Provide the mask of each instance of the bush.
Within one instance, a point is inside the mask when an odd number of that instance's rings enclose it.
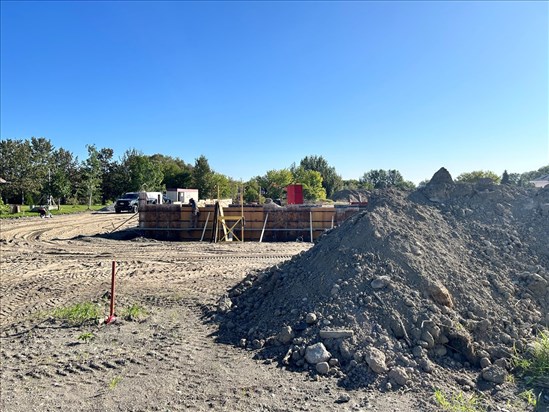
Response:
[[[4,204],[4,203],[1,197],[0,198],[0,215],[2,214],[6,214],[10,213],[10,209],[9,205]]]

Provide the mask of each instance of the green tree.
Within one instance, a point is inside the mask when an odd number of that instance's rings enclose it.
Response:
[[[167,188],[189,188],[192,183],[192,174],[193,166],[184,162],[183,160],[160,154],[151,155],[151,160],[159,165],[164,177],[162,183]]]
[[[517,173],[510,173],[508,174],[509,178],[509,184],[511,185],[518,186],[520,182],[521,178],[521,174]]]
[[[259,183],[259,177],[254,177],[245,183],[244,201],[248,203],[258,202],[260,203],[264,202],[264,196],[260,192],[261,189]]]
[[[416,188],[416,186],[412,181],[402,180],[402,181],[397,183],[396,186],[397,187],[400,189],[407,190],[412,190]]]
[[[414,185],[410,182],[405,181],[399,171],[395,170],[387,170],[379,169],[377,170],[372,170],[364,174],[359,180],[360,187],[367,190],[376,189],[381,189],[391,187],[396,187],[404,189]]]
[[[31,199],[39,200],[43,194],[43,190],[50,190],[48,185],[51,178],[50,168],[52,159],[53,147],[49,139],[32,137],[30,140],[14,140],[8,139],[0,141],[0,157],[1,159],[0,172],[5,179],[11,183],[6,188],[2,188],[4,197],[13,200],[20,200],[22,204]]]
[[[325,190],[326,196],[330,197],[337,191],[343,187],[343,180],[337,173],[334,167],[329,166],[328,162],[321,156],[307,156],[301,160],[300,167],[306,170],[311,170],[319,172],[322,178],[322,185]]]
[[[495,183],[499,183],[500,178],[497,174],[491,171],[484,171],[480,170],[478,171],[468,172],[460,174],[455,180],[459,182],[476,183],[482,179],[490,179]]]
[[[259,186],[266,191],[265,197],[276,199],[283,198],[284,192],[287,186],[292,183],[294,179],[292,173],[289,169],[282,169],[280,170],[270,170],[263,176],[258,179]]]
[[[82,194],[86,196],[89,209],[93,203],[94,198],[99,190],[101,182],[101,164],[99,158],[99,154],[95,146],[96,145],[86,145],[88,152],[88,158],[82,163],[82,187],[81,185]]]
[[[146,156],[134,149],[129,149],[125,154],[122,160],[122,171],[127,177],[126,182],[126,187],[122,192],[133,191],[159,191],[163,190],[162,184],[163,176],[161,169],[157,162],[153,162],[148,156]]]
[[[504,170],[503,174],[501,178],[501,182],[500,183],[504,185],[509,185],[510,183],[510,177],[508,172],[506,171],[508,170]]]
[[[326,191],[322,184],[322,176],[319,171],[313,170],[308,170],[301,167],[295,169],[293,173],[293,178],[294,182],[302,185],[304,199],[309,201],[324,200],[326,199]]]
[[[359,180],[355,179],[349,179],[347,180],[343,180],[343,183],[342,190],[346,189],[349,190],[356,190],[360,188],[360,184]]]
[[[214,173],[210,167],[207,159],[203,154],[200,157],[196,159],[192,173],[192,182],[193,188],[198,189],[199,197],[204,199],[217,197],[217,192],[215,186],[215,182],[213,181]]]
[[[381,169],[379,170],[372,170],[364,174],[359,180],[360,187],[368,190],[388,187],[388,181],[387,172]]]
[[[518,185],[521,186],[526,187],[530,187],[533,185],[529,182],[543,175],[549,174],[549,165],[547,165],[533,171],[521,173],[518,181]]]
[[[51,184],[51,172],[52,154],[54,150],[50,140],[42,137],[38,138],[32,137],[30,142],[31,148],[31,162],[30,171],[31,177],[35,185],[35,195],[42,200],[41,204],[46,203],[47,196],[51,195],[50,182]]]
[[[101,200],[103,205],[107,204],[107,200],[114,200],[119,193],[116,190],[114,172],[117,170],[116,163],[113,159],[114,153],[113,149],[107,148],[103,148],[98,151],[98,159],[100,164],[101,176]]]
[[[233,181],[225,175],[219,173],[213,172],[212,173],[210,181],[213,186],[212,186],[215,193],[212,197],[217,198],[219,193],[219,198],[225,198],[234,197],[233,189],[237,186],[237,183]]]
[[[7,203],[18,203],[25,204],[25,196],[36,189],[36,183],[32,177],[32,165],[30,161],[32,151],[31,146],[29,141],[6,139],[0,141],[0,176],[10,183],[5,185],[0,185],[0,188]]]
[[[72,153],[62,148],[59,148],[53,152],[50,173],[50,187],[49,193],[61,203],[61,201],[65,201],[70,197],[76,193],[76,187],[77,187],[81,177],[79,170],[78,160],[74,157]]]

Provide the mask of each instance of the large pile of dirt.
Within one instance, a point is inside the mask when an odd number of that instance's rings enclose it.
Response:
[[[539,329],[549,326],[549,189],[530,190],[485,182],[478,184],[455,184],[446,170],[440,170],[425,188],[412,192],[385,190],[372,193],[367,210],[354,216],[321,238],[315,246],[284,264],[264,272],[251,274],[220,301],[217,317],[220,321],[219,340],[257,350],[257,357],[275,359],[292,369],[305,370],[314,376],[327,375],[338,377],[345,387],[377,386],[383,390],[404,387],[411,389],[456,386],[463,390],[490,389],[491,399],[505,399],[505,387],[514,348],[523,349]]]

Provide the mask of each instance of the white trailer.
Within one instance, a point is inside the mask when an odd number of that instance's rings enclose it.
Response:
[[[198,202],[199,196],[198,189],[191,189],[173,188],[171,189],[167,189],[166,193],[166,197],[174,203],[188,204],[191,198]]]

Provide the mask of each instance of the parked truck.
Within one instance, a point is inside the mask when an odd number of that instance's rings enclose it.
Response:
[[[135,213],[139,212],[138,211],[139,205],[139,196],[140,192],[128,192],[116,200],[115,205],[115,212],[120,213],[124,211]],[[170,199],[166,198],[161,192],[141,192],[146,194],[146,204],[154,204],[171,203]]]

